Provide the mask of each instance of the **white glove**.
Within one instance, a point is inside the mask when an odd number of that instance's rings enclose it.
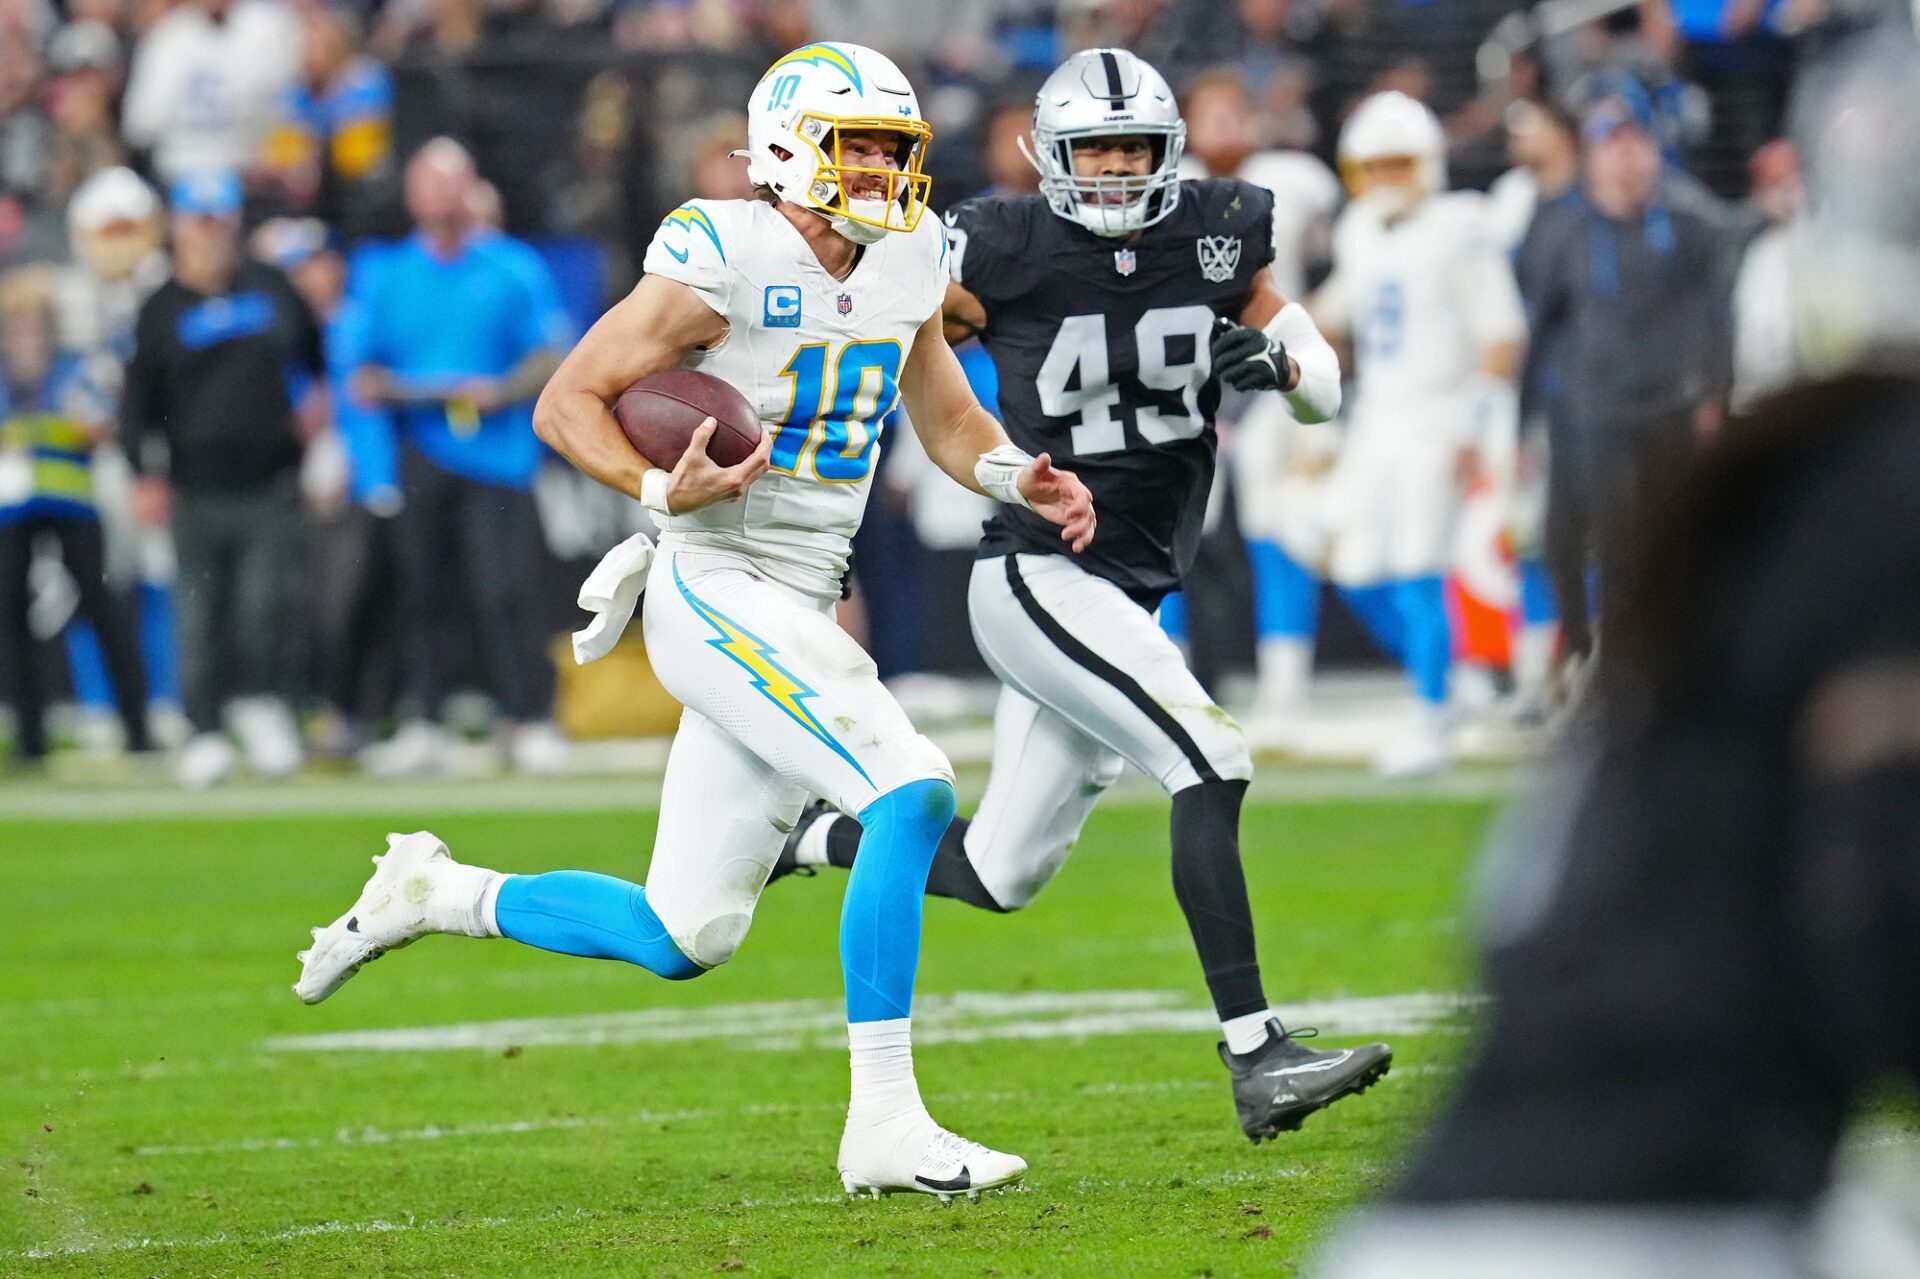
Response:
[[[587,627],[572,634],[572,643],[576,662],[583,665],[604,656],[614,648],[631,619],[644,588],[656,548],[646,533],[636,533],[610,550],[584,580],[578,595],[579,607],[596,615]]]

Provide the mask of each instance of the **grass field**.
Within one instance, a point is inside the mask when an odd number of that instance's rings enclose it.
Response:
[[[1111,802],[1099,811],[1064,875],[1032,909],[1006,918],[930,902],[916,1022],[918,1075],[937,1118],[1030,1160],[1030,1192],[945,1208],[922,1198],[844,1203],[832,1168],[847,1091],[834,934],[841,882],[827,875],[770,889],[739,959],[694,983],[667,984],[626,966],[438,937],[371,967],[326,1006],[305,1008],[287,990],[306,931],[351,900],[386,829],[434,828],[464,859],[516,870],[576,866],[632,875],[642,867],[654,821],[650,807],[477,812],[443,792],[429,810],[307,801],[301,814],[135,815],[81,799],[52,817],[0,817],[0,1113],[6,1137],[0,1275],[1086,1274],[1275,1274],[1300,1265],[1338,1210],[1389,1178],[1461,1049],[1463,1014],[1432,996],[1466,989],[1468,964],[1457,920],[1462,873],[1491,805],[1475,798],[1272,799],[1249,804],[1246,851],[1270,994],[1283,1003],[1311,1002],[1333,1043],[1392,1032],[1397,1064],[1384,1085],[1257,1149],[1239,1135],[1193,955],[1168,882],[1164,801]]]

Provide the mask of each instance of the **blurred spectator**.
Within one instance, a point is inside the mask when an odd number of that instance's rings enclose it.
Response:
[[[369,220],[368,200],[377,197],[393,174],[392,148],[394,89],[392,73],[380,62],[359,52],[359,22],[351,10],[333,4],[306,14],[299,77],[280,97],[278,121],[267,137],[262,159],[266,174],[290,209],[317,214],[352,231]]]
[[[101,170],[120,164],[123,158],[113,108],[120,81],[119,41],[110,28],[93,21],[69,23],[55,35],[48,56],[55,77],[44,95],[54,128],[47,188],[50,197],[63,205],[86,178]]]
[[[1565,197],[1578,184],[1580,165],[1579,125],[1572,115],[1554,104],[1515,100],[1506,109],[1507,155],[1513,167],[1496,179],[1489,189],[1489,212],[1495,234],[1510,253],[1518,250],[1538,210]]]
[[[418,230],[359,281],[354,292],[363,311],[349,392],[360,407],[393,409],[401,438],[403,605],[409,653],[406,678],[422,716],[367,753],[368,766],[387,774],[419,773],[443,763],[448,741],[439,720],[464,668],[468,633],[477,640],[488,687],[512,729],[508,748],[516,768],[548,772],[564,764],[564,743],[552,726],[553,677],[539,605],[543,548],[531,487],[542,455],[531,425],[531,403],[569,346],[573,333],[546,268],[527,247],[496,231],[478,233],[472,214],[476,173],[466,149],[444,137],[422,146],[406,168],[406,197]]]
[[[1782,126],[1793,57],[1792,48],[1779,29],[1787,0],[1642,0],[1643,21],[1684,78],[1702,88],[1711,102],[1710,121],[1697,156],[1710,183],[1723,196],[1738,191],[1743,161],[1769,139],[1777,136]]]
[[[116,416],[140,307],[169,276],[160,206],[151,188],[129,169],[117,167],[99,171],[82,183],[66,209],[71,262],[58,270],[55,288],[59,348],[84,360],[87,383],[98,392],[111,417]],[[118,594],[135,596],[156,738],[171,746],[184,739],[187,725],[178,705],[170,589],[176,570],[168,531],[140,525],[132,513],[133,472],[116,436],[96,449],[92,469],[97,512],[105,535],[107,574]],[[111,680],[94,650],[70,644],[76,690],[98,707]]]
[[[1231,52],[1219,23],[1206,20],[1220,7],[1212,3],[1196,3],[1192,0],[1063,0],[1059,7],[1060,47],[1066,52],[1105,46],[1124,48],[1151,63],[1169,69],[1212,61]]]
[[[1567,654],[1583,657],[1591,649],[1587,575],[1590,558],[1599,553],[1603,593],[1622,553],[1618,533],[1650,478],[1673,466],[1699,438],[1717,430],[1730,380],[1729,286],[1734,240],[1725,211],[1696,187],[1665,174],[1645,101],[1612,96],[1596,104],[1585,117],[1583,199],[1542,211],[1520,253],[1520,272],[1538,344],[1566,343],[1566,395],[1576,418],[1554,467],[1547,517],[1548,558]]]
[[[691,159],[692,187],[696,198],[718,200],[745,199],[753,195],[744,154],[747,146],[747,122],[744,116],[730,112],[713,118],[697,136]]]
[[[33,45],[16,38],[0,37],[0,261],[43,260],[58,253],[58,210],[46,189],[53,148],[53,126],[39,102],[42,66]]]
[[[633,92],[626,75],[609,69],[589,80],[575,124],[571,149],[557,157],[545,188],[551,193],[546,225],[559,234],[587,236],[608,249],[605,296],[615,297],[624,293],[635,277],[628,242],[636,199],[631,159]],[[715,118],[727,120],[726,137],[717,137],[717,126],[710,127],[694,147],[695,181],[700,180],[700,165],[725,164],[725,150],[745,147],[745,120],[733,115]]]
[[[52,271],[26,267],[0,280],[0,428],[0,667],[16,717],[15,756],[31,762],[47,754],[43,712],[47,701],[32,623],[31,570],[37,541],[51,541],[77,592],[77,615],[92,625],[106,659],[129,750],[149,750],[145,687],[131,619],[108,590],[102,528],[94,507],[91,461],[96,444],[111,430],[110,410],[96,389],[87,385],[85,361],[77,355],[56,353]]]
[[[323,325],[328,375],[330,422],[310,444],[301,482],[309,510],[310,541],[306,561],[315,682],[323,706],[311,729],[318,750],[344,756],[363,742],[368,725],[393,711],[400,673],[398,544],[394,526],[401,504],[390,412],[356,405],[346,388],[361,310],[346,295],[347,263],[326,226],[315,219],[273,219],[257,229],[252,238],[255,256],[284,271]]]
[[[985,136],[985,170],[991,186],[981,194],[1005,196],[1035,194],[1039,189],[1039,172],[1023,148],[1031,146],[1030,131],[1034,107],[1030,98],[1004,103],[994,108],[989,116]]]
[[[294,83],[300,67],[301,27],[293,10],[275,0],[185,0],[154,25],[135,48],[122,113],[123,138],[134,150],[149,153],[154,171],[164,179],[215,169],[245,170],[256,162],[282,94]]]
[[[302,749],[284,696],[290,692],[287,665],[290,614],[300,581],[301,526],[296,482],[303,446],[295,412],[296,377],[308,381],[322,372],[321,336],[310,308],[278,270],[247,258],[240,243],[241,184],[236,173],[216,170],[179,177],[170,190],[173,275],[142,307],[120,413],[140,479],[135,492],[136,511],[151,526],[170,521],[179,560],[178,625],[185,709],[196,735],[179,760],[182,783],[203,787],[224,778],[235,762],[233,748],[219,729],[227,702],[250,767],[264,775],[283,775],[300,766]]]
[[[1779,138],[1757,151],[1750,164],[1753,203],[1766,221],[1766,228],[1747,247],[1736,279],[1733,297],[1733,409],[1745,411],[1761,398],[1796,381],[1800,362],[1795,333],[1791,257],[1794,240],[1805,232],[1801,221],[1806,201],[1798,155],[1791,142]]]
[[[120,367],[132,353],[134,322],[139,306],[167,278],[167,260],[163,251],[159,204],[150,187],[128,168],[114,167],[94,174],[78,188],[66,211],[73,262],[60,276],[56,294],[60,325],[59,345],[113,365],[110,371],[91,369],[92,379],[117,399],[121,382]]]

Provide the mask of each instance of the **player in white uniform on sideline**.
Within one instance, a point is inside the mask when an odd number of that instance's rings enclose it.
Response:
[[[1407,95],[1389,91],[1370,98],[1357,109],[1342,133],[1339,156],[1355,196],[1335,226],[1334,273],[1315,297],[1313,309],[1324,329],[1351,334],[1357,395],[1327,497],[1333,535],[1328,570],[1413,677],[1421,708],[1404,735],[1384,748],[1375,765],[1387,776],[1407,776],[1442,771],[1452,760],[1446,709],[1452,641],[1443,585],[1466,481],[1476,466],[1511,465],[1518,415],[1515,382],[1526,326],[1510,266],[1488,224],[1482,195],[1446,192],[1444,135],[1430,110]]]
[[[1321,508],[1325,474],[1337,449],[1337,430],[1329,424],[1299,420],[1283,397],[1258,394],[1239,401],[1227,444],[1236,500],[1235,509],[1253,576],[1257,685],[1246,736],[1255,747],[1295,746],[1308,686],[1318,614],[1319,583],[1315,573],[1324,556]],[[1243,77],[1233,69],[1218,69],[1199,76],[1184,92],[1189,141],[1180,167],[1184,177],[1238,177],[1273,194],[1273,260],[1267,269],[1283,297],[1306,297],[1311,264],[1325,262],[1332,221],[1343,199],[1339,179],[1321,160],[1303,150],[1255,150],[1257,109]]]
[[[929,1118],[913,1075],[908,1021],[928,868],[954,807],[950,765],[914,728],[832,613],[877,460],[879,423],[903,399],[929,456],[960,483],[1053,521],[1076,553],[1094,534],[1091,498],[1078,479],[1016,449],[975,399],[941,332],[947,249],[937,219],[923,216],[929,180],[920,172],[929,131],[908,82],[891,62],[861,45],[815,43],[779,58],[751,94],[748,168],[758,199],[689,202],[663,220],[635,290],[596,324],[549,382],[534,415],[541,435],[592,477],[638,498],[663,518],[658,555],[643,537],[617,547],[582,591],[604,616],[575,640],[582,658],[606,651],[627,621],[646,565],[643,624],[653,670],[685,709],[669,760],[647,885],[579,871],[512,876],[457,863],[431,833],[394,836],[356,904],[316,936],[295,991],[311,1003],[325,998],[367,961],[430,932],[507,937],[551,951],[629,961],[670,979],[693,978],[731,958],[743,939],[768,874],[810,791],[862,816],[881,853],[850,878],[839,928],[852,1046],[852,1100],[837,1165],[847,1193],[913,1191],[948,1198],[1018,1182],[1025,1161],[952,1135]],[[704,423],[673,473],[651,467],[630,445],[607,407],[632,382],[683,365],[730,381],[756,408],[766,431],[745,462],[722,469],[704,454],[714,423]]]

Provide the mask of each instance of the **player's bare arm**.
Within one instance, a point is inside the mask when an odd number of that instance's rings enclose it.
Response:
[[[711,348],[726,338],[729,324],[685,284],[657,276],[645,276],[628,295],[598,320],[555,372],[535,405],[534,426],[538,436],[589,476],[618,491],[640,499],[648,472],[655,469],[634,449],[612,415],[610,406],[633,382],[679,366],[697,349]],[[670,512],[682,513],[740,497],[766,469],[772,434],[765,435],[752,455],[735,467],[719,467],[706,454],[706,444],[716,426],[710,418],[695,432],[690,446],[666,480],[665,503]]]
[[[1296,418],[1304,423],[1328,421],[1338,410],[1340,401],[1339,359],[1305,307],[1287,300],[1264,269],[1254,277],[1249,295],[1240,312],[1237,324],[1222,317],[1216,324],[1211,346],[1214,373],[1226,384],[1242,391],[1275,390],[1285,395]]]
[[[947,474],[970,490],[1005,501],[1018,501],[1062,528],[1062,537],[1077,552],[1084,549],[1094,537],[1096,518],[1090,493],[1076,475],[1055,469],[1047,453],[1028,460],[1009,440],[999,422],[980,405],[942,332],[943,318],[937,314],[924,322],[898,380],[903,402],[929,457]]]

